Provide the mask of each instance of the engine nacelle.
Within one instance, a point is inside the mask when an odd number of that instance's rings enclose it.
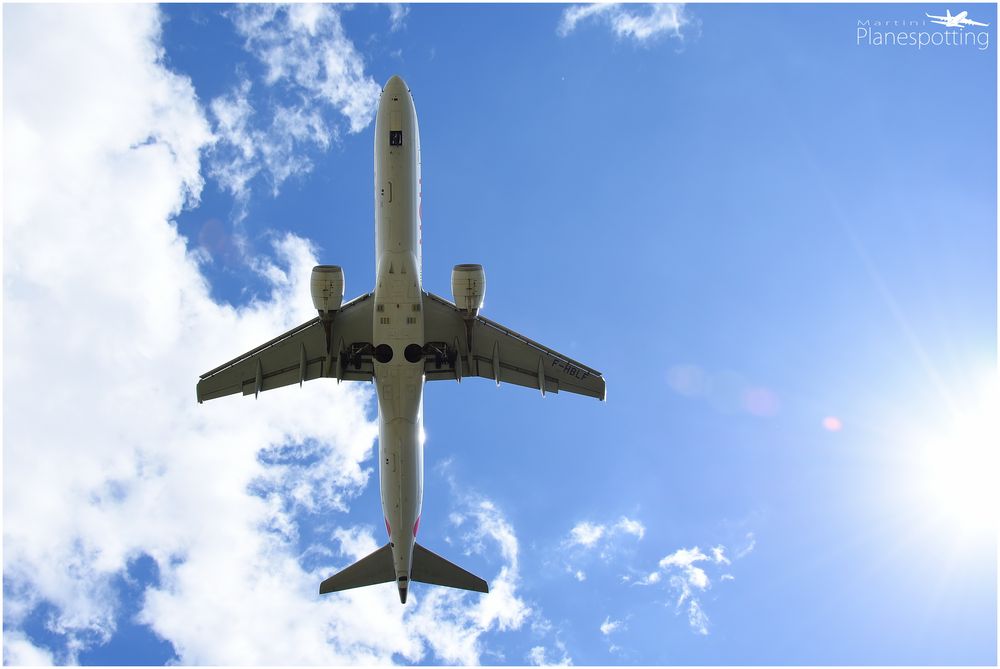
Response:
[[[474,318],[483,304],[486,284],[484,271],[482,265],[476,264],[459,264],[454,267],[452,273],[452,289],[455,305],[464,312],[465,318]]]
[[[319,312],[321,317],[329,317],[342,306],[345,286],[344,274],[341,267],[330,265],[318,265],[313,268],[310,283],[311,295],[314,306]]]

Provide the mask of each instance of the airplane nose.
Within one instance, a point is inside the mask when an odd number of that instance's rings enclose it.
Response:
[[[403,79],[397,75],[393,75],[385,85],[383,90],[388,93],[395,93],[408,91],[408,87]]]

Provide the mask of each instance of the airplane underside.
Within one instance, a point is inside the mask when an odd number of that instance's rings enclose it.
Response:
[[[376,289],[344,304],[344,274],[339,266],[321,265],[314,267],[309,288],[318,317],[202,375],[197,385],[198,403],[232,394],[249,395],[320,378],[374,382],[378,398],[380,491],[388,544],[322,582],[320,594],[394,581],[404,604],[412,581],[486,593],[487,582],[416,543],[423,500],[423,385],[427,382],[479,377],[537,389],[542,393],[570,392],[605,400],[605,380],[597,371],[479,315],[485,292],[485,274],[481,265],[460,263],[452,270],[452,302],[422,290],[420,198],[421,194],[419,132],[412,97],[402,78],[392,77],[383,89],[375,122],[375,195]]]

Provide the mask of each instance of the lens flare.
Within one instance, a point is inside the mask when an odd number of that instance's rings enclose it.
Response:
[[[949,418],[939,429],[917,440],[920,484],[932,514],[960,529],[976,530],[996,528],[999,497],[997,492],[998,454],[1000,447],[1000,394],[996,378],[991,378],[988,383],[984,383],[974,397],[968,398],[949,414]]]
[[[834,416],[827,416],[822,420],[822,425],[827,431],[834,432],[839,432],[843,427],[842,421],[838,418]]]

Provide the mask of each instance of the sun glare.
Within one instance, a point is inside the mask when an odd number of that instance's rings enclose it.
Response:
[[[998,493],[998,451],[1000,447],[1000,395],[995,374],[985,383],[981,384],[974,397],[965,398],[963,404],[954,410],[945,424],[918,440],[920,487],[932,515],[958,529],[969,530],[983,530],[997,527],[997,511],[1000,500]]]

